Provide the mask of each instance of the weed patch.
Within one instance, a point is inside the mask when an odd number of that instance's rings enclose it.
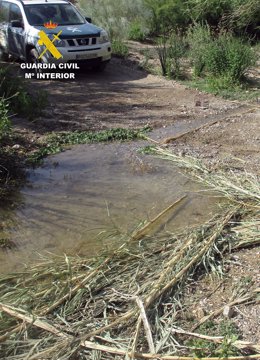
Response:
[[[47,138],[45,146],[40,146],[40,149],[33,154],[29,157],[28,162],[32,164],[35,164],[42,160],[46,156],[57,153],[64,150],[65,147],[71,145],[102,142],[121,141],[130,141],[143,138],[145,133],[151,130],[148,126],[144,128],[139,130],[132,130],[120,128],[106,130],[98,132],[94,132],[78,131],[66,133],[52,134]]]
[[[223,87],[223,81],[226,81],[222,78],[196,78],[198,79],[183,81],[182,83],[187,86],[198,89],[205,92],[212,93],[215,95],[221,96],[225,99],[247,101],[257,101],[260,95],[260,90],[253,87],[250,83],[245,81],[243,84],[232,84],[232,86],[226,87],[226,83]]]
[[[11,125],[10,121],[8,117],[8,105],[9,107],[7,100],[3,98],[0,98],[0,143],[1,145],[1,140],[10,134],[11,129]]]
[[[113,55],[114,55],[118,57],[125,58],[128,56],[129,51],[127,46],[123,41],[119,39],[116,39],[112,41],[112,49]]]
[[[193,350],[192,352],[194,356],[198,358],[205,357],[217,357],[224,358],[232,356],[237,356],[240,354],[238,350],[232,344],[239,339],[240,333],[238,329],[234,323],[230,320],[223,320],[219,322],[215,322],[210,320],[201,325],[198,329],[198,333],[203,335],[215,337],[224,337],[223,341],[220,344],[208,341],[204,339],[196,338],[191,338],[185,342],[185,345]]]
[[[12,71],[10,67],[0,68],[0,82],[1,86],[0,91],[0,97],[6,98],[9,104],[9,109],[11,113],[26,117],[30,120],[34,119],[41,115],[42,111],[47,105],[47,93],[43,91],[37,92],[30,94],[25,85],[24,81],[16,76]]]

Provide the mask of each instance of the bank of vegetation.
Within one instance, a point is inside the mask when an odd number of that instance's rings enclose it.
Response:
[[[204,90],[229,97],[235,96],[243,98],[242,91],[258,85],[249,82],[246,76],[251,68],[256,64],[257,52],[254,46],[260,38],[260,6],[258,0],[223,0],[219,1],[209,0],[189,0],[185,1],[173,0],[137,0],[130,2],[122,0],[104,2],[99,0],[94,2],[79,0],[80,5],[98,24],[102,24],[109,32],[112,39],[114,53],[126,58],[128,54],[127,39],[151,43],[155,46],[161,69],[161,73],[165,76],[181,80],[188,79],[188,84],[198,87]],[[156,71],[154,62],[148,67],[149,59],[155,55],[148,49],[145,53],[145,61],[140,65],[150,71]],[[247,94],[248,98],[256,98],[260,94],[254,89],[253,93]]]
[[[0,70],[0,200],[6,197],[17,185],[22,178],[24,178],[24,169],[23,171],[25,157],[17,151],[16,147],[17,141],[23,143],[27,141],[27,139],[20,139],[12,130],[11,120],[13,116],[24,117],[31,121],[38,117],[47,103],[47,98],[45,92],[39,92],[32,94],[28,89],[24,81],[19,78],[13,68],[5,65],[1,65]]]

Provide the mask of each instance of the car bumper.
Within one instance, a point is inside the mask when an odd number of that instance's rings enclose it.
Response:
[[[86,62],[97,62],[109,61],[111,58],[111,46],[110,42],[105,44],[100,44],[92,46],[88,46],[84,47],[83,46],[63,47],[57,47],[57,49],[61,55],[60,59],[56,59],[50,52],[46,52],[45,56],[42,58],[43,62],[50,63],[56,63],[73,62],[77,63]]]

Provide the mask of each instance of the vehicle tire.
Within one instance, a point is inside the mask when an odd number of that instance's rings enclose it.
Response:
[[[40,64],[41,62],[42,61],[38,58],[39,56],[39,55],[36,49],[34,48],[32,49],[31,49],[29,53],[28,60],[31,63],[36,64]],[[42,73],[42,69],[36,69],[38,68],[34,69],[34,72],[37,73]]]
[[[8,54],[2,51],[4,50],[0,49],[0,60],[3,61],[8,62],[9,58],[9,54]]]

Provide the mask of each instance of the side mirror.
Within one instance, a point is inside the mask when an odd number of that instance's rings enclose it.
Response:
[[[19,20],[12,20],[11,23],[11,27],[18,28],[23,28],[24,27],[21,21]]]
[[[86,22],[92,23],[92,19],[90,17],[86,17],[84,18],[88,21]]]

